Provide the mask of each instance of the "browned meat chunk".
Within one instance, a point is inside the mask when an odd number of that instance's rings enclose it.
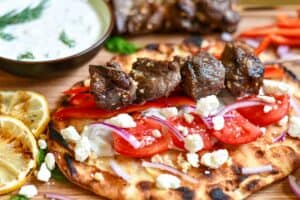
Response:
[[[167,96],[178,86],[181,80],[180,69],[179,64],[175,62],[163,61],[159,61],[153,60],[146,58],[139,58],[133,65],[132,71],[131,71],[130,75],[138,84],[138,88],[136,94],[136,98],[137,96],[136,102],[139,103],[155,99],[162,97]]]
[[[132,79],[129,76],[129,75],[117,68],[117,65],[113,64],[107,67],[101,66],[90,66],[89,70],[91,79],[91,89],[95,97],[96,102],[98,107],[104,109],[108,110],[112,110],[120,108],[128,105],[132,103],[135,98],[136,86]]]
[[[248,94],[258,93],[263,81],[264,67],[263,63],[253,54],[252,48],[243,43],[239,42],[229,43],[226,46],[224,51],[222,55],[222,62],[225,67],[226,71],[226,77],[225,84],[227,88],[232,94],[236,96],[240,96]]]
[[[219,93],[224,87],[225,73],[225,69],[222,63],[215,58],[211,55],[205,52],[201,52],[196,56],[188,58],[185,62],[181,70],[182,80],[182,87],[185,93],[196,100],[202,97]]]

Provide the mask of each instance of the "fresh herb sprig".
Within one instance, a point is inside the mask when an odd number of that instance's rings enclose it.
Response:
[[[47,150],[45,149],[39,149],[37,160],[37,162],[38,166],[42,166],[40,165],[45,161],[46,153],[47,155]]]
[[[0,39],[7,41],[11,41],[15,39],[15,35],[14,37],[12,34],[1,31],[0,32]]]
[[[58,167],[54,167],[56,168],[52,171],[51,172],[51,178],[52,178],[57,181],[62,182],[67,182],[67,179],[63,174]]]
[[[9,200],[29,200],[29,198],[26,198],[28,197],[21,195],[18,194],[11,196]]]
[[[109,51],[114,53],[127,54],[131,54],[139,50],[139,47],[123,38],[118,36],[116,36],[109,38],[105,43],[105,48]]]
[[[76,41],[70,38],[69,37],[65,32],[66,31],[62,31],[60,34],[59,38],[62,43],[63,43],[70,48],[71,48],[75,47],[76,43]]]
[[[27,51],[28,52],[25,52],[21,54],[17,57],[17,60],[32,59],[34,59],[35,58],[33,54],[31,52]]]
[[[45,6],[48,0],[43,0],[35,7],[27,7],[19,12],[18,12],[15,10],[10,11],[7,13],[1,16],[0,17],[0,29],[2,29],[7,26],[9,25],[18,24],[35,20],[39,18],[42,14],[45,8]]]

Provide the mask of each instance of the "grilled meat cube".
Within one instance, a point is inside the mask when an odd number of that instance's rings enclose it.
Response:
[[[111,66],[103,67],[105,66],[90,66],[89,70],[91,79],[91,90],[95,97],[96,103],[98,107],[104,109],[108,110],[112,110],[120,108],[126,106],[130,104],[134,101],[135,97],[136,89],[136,85],[133,80],[129,76],[129,75],[119,69],[116,63],[111,63]]]
[[[224,84],[225,76],[225,69],[222,63],[215,58],[211,55],[205,52],[202,52],[197,55],[192,57],[187,58],[181,70],[182,80],[182,87],[185,93],[189,96],[196,100],[202,97],[219,93],[221,89],[225,88]]]
[[[259,89],[262,85],[263,81],[264,67],[263,63],[254,55],[252,48],[243,43],[239,42],[229,43],[226,46],[224,51],[222,55],[222,62],[225,67],[226,71],[225,84],[227,88],[232,94],[236,96],[240,96],[248,94],[258,93]]]
[[[150,100],[156,99],[162,97],[167,96],[180,84],[181,78],[180,71],[180,67],[177,62],[163,61],[152,60],[147,58],[139,58],[133,65],[132,71],[131,71],[130,75],[138,84],[136,94],[137,100],[136,98],[136,103],[141,103]]]

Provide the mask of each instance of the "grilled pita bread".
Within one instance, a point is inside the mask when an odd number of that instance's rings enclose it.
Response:
[[[210,199],[215,200],[244,199],[253,193],[275,182],[284,178],[300,166],[300,140],[288,137],[282,142],[273,142],[274,138],[278,137],[283,131],[287,130],[287,126],[280,126],[274,125],[268,126],[265,134],[255,141],[247,144],[235,146],[225,145],[222,147],[227,149],[231,159],[224,165],[218,169],[212,170],[202,166],[198,168],[191,168],[187,173],[191,176],[199,180],[199,184],[193,184],[181,179],[181,187],[177,189],[162,190],[157,188],[155,184],[156,177],[165,172],[155,169],[144,168],[141,164],[142,160],[118,155],[111,157],[101,157],[91,156],[84,162],[77,162],[74,157],[73,147],[65,141],[60,133],[60,130],[69,126],[74,126],[80,133],[84,126],[94,121],[90,119],[78,119],[58,120],[53,117],[50,129],[49,138],[49,150],[55,154],[56,161],[58,166],[64,174],[71,182],[96,194],[109,199],[144,200],[174,199],[175,200],[206,200]],[[129,72],[132,64],[138,57],[149,57],[153,59],[167,60],[177,55],[182,56],[187,56],[194,52],[196,47],[185,44],[175,45],[168,45],[162,44],[152,46],[152,48],[147,48],[129,56],[118,56],[112,59],[114,62],[118,62],[125,71]],[[170,150],[157,156],[162,162],[178,169],[181,169],[180,159],[182,158],[182,154],[178,151]],[[252,167],[272,164],[273,170],[271,172],[249,175],[243,175],[241,171],[242,167]],[[130,183],[125,181],[114,173],[109,166],[110,160],[115,160],[131,177]],[[296,93],[300,94],[299,81],[290,71],[285,70],[285,76],[282,81],[296,88]],[[66,106],[66,102],[62,100],[57,109]],[[295,115],[295,113],[291,108],[290,115]],[[83,81],[74,86],[83,85]]]

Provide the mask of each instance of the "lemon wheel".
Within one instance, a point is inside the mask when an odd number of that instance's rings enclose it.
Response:
[[[50,119],[50,115],[47,101],[43,96],[37,93],[26,91],[0,91],[0,115],[5,115],[13,117],[18,119],[22,121],[30,130],[33,134],[37,137],[44,131]]]
[[[36,141],[34,136],[24,123],[14,118],[6,116],[0,116],[0,194],[4,194],[13,191],[17,189],[23,185],[33,169],[35,168],[38,151]]]

